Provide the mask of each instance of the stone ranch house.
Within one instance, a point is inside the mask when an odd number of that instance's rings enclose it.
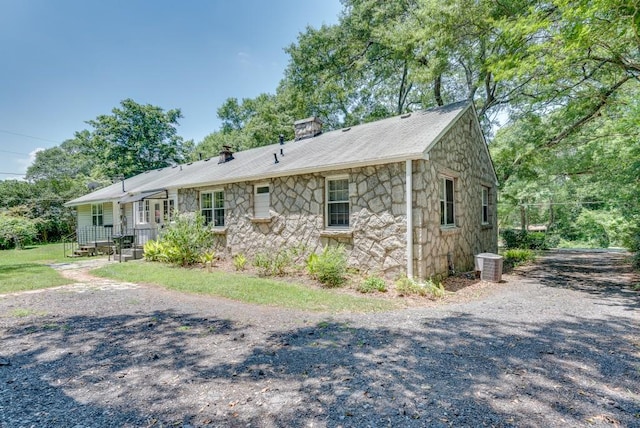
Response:
[[[318,120],[313,118],[296,122],[296,140],[234,153],[226,147],[219,157],[145,172],[68,202],[67,206],[76,207],[79,240],[107,239],[114,234],[125,234],[133,228],[138,240],[153,238],[166,222],[170,222],[174,211],[202,213],[216,238],[220,253],[227,255],[242,253],[249,257],[258,253],[303,246],[309,251],[319,251],[326,245],[344,244],[350,265],[363,271],[393,277],[402,274],[423,279],[456,271],[473,270],[475,253],[497,252],[496,196],[497,177],[472,103],[462,102],[324,133]]]

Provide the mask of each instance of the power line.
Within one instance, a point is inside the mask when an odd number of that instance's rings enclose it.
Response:
[[[47,139],[43,138],[15,132],[11,131],[5,130],[0,129],[0,133],[4,133],[34,139],[52,143],[61,144],[60,142]]]
[[[26,174],[24,173],[20,173],[4,172],[0,172],[0,174],[5,175],[12,175],[23,176]]]
[[[0,150],[0,152],[15,154],[20,155],[31,156],[29,155],[31,154],[18,152],[5,150]]]
[[[577,201],[573,202],[562,202],[530,203],[518,204],[516,205],[526,207],[531,206],[538,206],[561,205],[571,205],[594,204],[601,204],[609,202],[607,201]]]

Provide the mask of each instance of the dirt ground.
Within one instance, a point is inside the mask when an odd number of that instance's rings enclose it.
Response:
[[[402,310],[369,314],[323,314],[248,305],[223,299],[175,293],[158,287],[97,279],[76,265],[58,266],[76,283],[51,289],[0,296],[0,427],[116,426],[135,427],[183,426],[320,427],[440,426],[551,427],[583,426],[640,427],[640,292],[632,288],[640,279],[630,268],[626,253],[605,251],[545,253],[536,263],[503,276],[504,282],[496,284],[461,278],[449,283],[449,295],[441,301],[419,300]]]

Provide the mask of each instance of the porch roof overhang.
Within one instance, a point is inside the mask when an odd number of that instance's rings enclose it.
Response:
[[[147,199],[168,199],[168,189],[153,189],[155,190],[144,191],[136,194],[130,195],[126,195],[118,200],[118,203],[121,204],[141,201]]]

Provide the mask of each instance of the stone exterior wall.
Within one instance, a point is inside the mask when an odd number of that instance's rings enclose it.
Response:
[[[219,253],[229,255],[242,253],[249,257],[286,248],[296,248],[309,252],[318,252],[326,245],[343,244],[348,251],[350,265],[361,270],[392,278],[406,272],[406,237],[405,162],[272,179],[266,181],[233,183],[221,187],[225,193],[225,226],[214,231]],[[430,151],[428,160],[412,161],[413,199],[414,276],[424,279],[434,276],[446,276],[452,266],[456,271],[472,270],[475,253],[497,252],[497,229],[495,177],[480,129],[470,108]],[[350,221],[348,229],[325,227],[325,193],[326,179],[334,176],[347,176],[349,181]],[[440,227],[439,182],[443,175],[454,178],[455,192],[455,228]],[[254,219],[254,186],[266,184],[270,186],[270,219]],[[180,211],[194,212],[199,210],[199,192],[213,189],[181,189],[178,193],[178,207]],[[482,225],[482,186],[490,188],[489,224]]]
[[[337,171],[326,174],[310,174],[293,177],[275,178],[269,181],[236,183],[223,186],[225,193],[225,227],[215,231],[218,250],[228,255],[242,253],[250,257],[258,253],[277,251],[284,248],[298,248],[310,252],[319,252],[326,245],[343,244],[348,252],[350,265],[364,272],[373,272],[391,277],[404,272],[406,265],[405,245],[406,227],[404,184],[404,164],[396,163],[377,166]],[[325,195],[326,177],[347,176],[349,180],[350,224],[348,228],[325,228]],[[270,219],[255,219],[253,211],[254,185],[270,184]],[[179,191],[179,210],[184,211],[195,211],[192,207],[198,207],[198,190],[185,189]]]
[[[448,275],[450,264],[457,272],[472,270],[474,265],[474,255],[484,252],[497,252],[497,218],[496,214],[497,192],[492,164],[485,147],[485,143],[473,112],[470,108],[429,152],[429,161],[414,161],[414,273],[421,278],[433,276],[444,276]],[[454,179],[455,228],[445,228],[440,226],[440,209],[439,182],[443,175]],[[489,224],[482,225],[482,186],[489,188]]]

